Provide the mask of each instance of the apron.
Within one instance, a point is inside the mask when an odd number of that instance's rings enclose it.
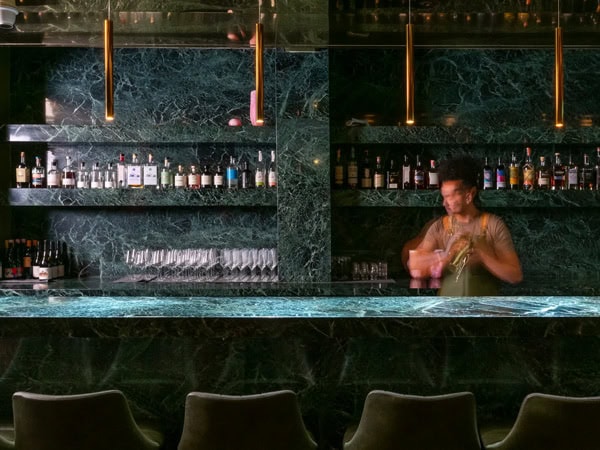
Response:
[[[499,288],[499,280],[481,266],[471,267],[467,264],[457,281],[456,273],[446,269],[444,273],[438,295],[443,296],[493,296],[498,294]],[[489,217],[488,213],[482,213],[480,217],[480,233],[473,239],[486,239],[487,233],[487,225]],[[443,221],[444,229],[449,235],[453,233],[452,226],[450,222],[450,216],[444,216]]]

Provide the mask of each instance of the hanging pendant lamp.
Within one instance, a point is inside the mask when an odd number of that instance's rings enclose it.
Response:
[[[113,26],[110,14],[110,0],[108,1],[108,14],[107,19],[104,20],[104,48],[105,82],[105,121],[114,121],[114,101],[113,78]]]
[[[558,2],[558,13],[557,26],[555,30],[554,51],[555,49],[554,80],[554,92],[555,126],[557,128],[564,128],[564,78],[563,55],[563,48],[562,29],[560,25],[560,0]]]
[[[406,72],[405,76],[406,84],[406,125],[412,125],[415,123],[414,114],[414,66],[413,43],[413,26],[411,22],[411,1],[409,0],[409,5],[408,22],[406,26]]]
[[[263,26],[260,21],[256,23],[255,34],[255,97],[256,95],[255,104],[255,117],[256,125],[264,125],[264,82],[263,59]]]

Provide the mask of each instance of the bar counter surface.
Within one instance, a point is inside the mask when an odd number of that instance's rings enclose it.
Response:
[[[426,396],[466,390],[476,393],[480,425],[509,421],[515,417],[522,398],[530,391],[569,395],[600,395],[600,296],[555,295],[446,298],[435,296],[434,291],[406,290],[396,284],[323,284],[319,286],[267,285],[262,286],[185,284],[159,287],[149,283],[127,284],[67,280],[40,287],[3,285],[0,296],[0,412],[5,419],[11,416],[10,395],[17,390],[51,393],[75,393],[114,388],[124,390],[137,418],[159,420],[167,436],[167,449],[175,449],[181,431],[185,394],[195,390],[237,395],[284,389],[297,391],[305,421],[323,448],[340,448],[344,428],[359,419],[365,395],[374,388]],[[414,295],[381,295],[396,291]]]

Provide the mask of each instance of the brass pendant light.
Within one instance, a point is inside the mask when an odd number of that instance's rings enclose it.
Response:
[[[105,121],[114,121],[114,100],[113,77],[113,26],[110,14],[110,0],[108,1],[108,14],[107,19],[104,20],[104,46],[105,80]]]
[[[255,34],[255,91],[256,89],[255,109],[256,125],[264,125],[264,87],[263,54],[263,26],[260,20],[256,23]]]
[[[562,29],[560,25],[560,0],[558,2],[558,13],[557,26],[555,30],[555,39],[554,44],[555,56],[554,73],[555,121],[555,128],[564,128],[564,79],[563,56],[563,50]]]
[[[409,1],[408,23],[406,26],[406,72],[405,76],[406,84],[406,125],[412,125],[415,123],[414,114],[414,66],[413,43],[413,26],[411,22],[411,1]]]

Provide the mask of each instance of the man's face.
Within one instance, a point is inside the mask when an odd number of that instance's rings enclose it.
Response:
[[[441,193],[443,201],[443,205],[449,215],[464,213],[466,206],[473,200],[473,188],[469,189],[466,189],[461,180],[447,180],[442,183],[441,189]]]

